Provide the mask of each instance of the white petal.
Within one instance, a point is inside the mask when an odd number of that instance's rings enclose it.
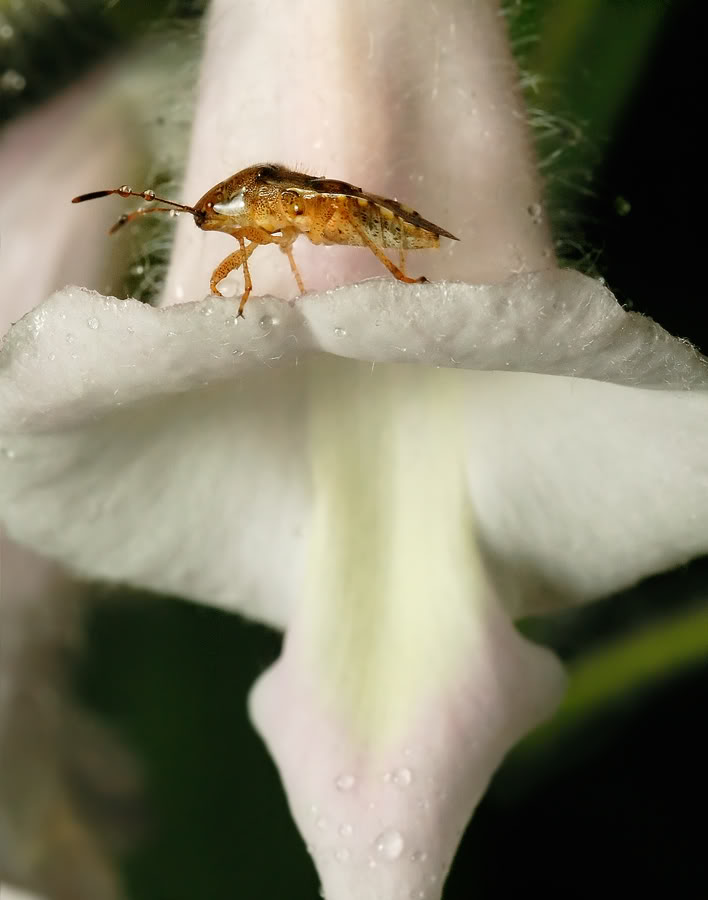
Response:
[[[360,700],[368,683],[364,674],[372,661],[372,653],[345,652],[332,667],[332,656],[347,643],[335,641],[317,665],[304,647],[310,642],[305,632],[311,623],[300,620],[294,633],[289,632],[283,656],[257,683],[251,697],[251,714],[279,768],[293,816],[315,862],[327,900],[367,900],[371,897],[438,897],[463,830],[504,755],[522,736],[551,714],[561,696],[564,683],[560,668],[551,655],[521,638],[490,596],[464,599],[468,607],[483,606],[457,622],[454,642],[430,612],[443,608],[443,598],[428,595],[428,649],[438,640],[436,655],[421,651],[417,659],[418,673],[428,675],[428,688],[417,697],[415,714],[408,716],[398,697],[389,695],[383,705],[394,718],[405,715],[405,723],[388,736],[355,728],[349,701],[362,678]],[[416,673],[405,666],[415,662],[396,657],[393,649],[406,624],[389,622],[398,634],[389,633],[382,614],[375,644],[390,654],[389,666],[404,666],[396,675],[402,679]],[[362,624],[362,619],[332,598],[346,625]],[[448,677],[441,678],[437,668],[440,654],[450,663]],[[376,699],[389,688],[383,681]]]
[[[312,850],[328,900],[366,900],[370,897],[438,897],[458,840],[491,775],[510,745],[552,711],[562,691],[563,678],[553,656],[519,637],[490,587],[476,541],[475,513],[464,486],[466,380],[457,371],[383,365],[372,375],[358,365],[323,359],[312,370],[320,388],[313,404],[312,435],[315,504],[303,596],[287,633],[285,652],[254,689],[251,710],[280,769],[295,819]],[[331,428],[341,397],[348,397],[347,413]]]
[[[565,403],[555,416],[555,399],[517,413],[525,428],[514,439],[530,452],[501,453],[506,436],[494,427],[495,403],[486,403],[476,374],[459,372],[469,383],[471,486],[489,553],[506,564],[504,545],[524,549],[523,534],[546,534],[539,553],[530,560],[531,572],[554,590],[588,591],[592,573],[613,549],[594,519],[580,532],[595,531],[574,583],[564,561],[580,518],[572,498],[581,490],[597,492],[598,471],[580,464],[587,441],[574,441],[604,409],[607,446],[621,433],[624,448],[646,446],[651,432],[656,456],[679,463],[670,479],[629,478],[615,453],[603,456],[604,497],[617,525],[662,511],[652,548],[635,559],[625,543],[628,565],[611,569],[597,583],[607,590],[701,550],[706,392],[676,389],[706,386],[706,363],[689,345],[672,338],[648,319],[622,311],[604,287],[573,272],[549,272],[517,277],[492,287],[457,284],[402,286],[390,280],[376,280],[288,304],[274,299],[249,300],[246,319],[235,321],[233,303],[216,299],[157,310],[129,301],[118,301],[75,289],[59,293],[12,328],[0,354],[0,506],[10,534],[90,575],[133,582],[233,609],[283,626],[299,592],[303,548],[311,510],[306,424],[313,385],[307,381],[307,355],[318,348],[378,363],[391,361],[574,374],[673,390],[644,392],[576,380],[549,390],[582,392],[584,404]],[[557,431],[565,457],[548,471],[555,480],[538,503],[533,472],[549,467]],[[672,501],[693,491],[697,538],[678,522],[686,509]],[[550,517],[543,503],[560,502],[556,530],[537,525]],[[516,471],[501,471],[498,492],[486,476],[505,462]],[[520,505],[519,523],[506,525],[511,503]],[[485,387],[491,395],[508,376],[495,375]],[[476,440],[475,428],[490,428],[488,440]],[[516,499],[502,489],[515,481]],[[682,435],[680,455],[674,449],[674,436]],[[556,531],[568,538],[555,550]],[[592,507],[594,515],[603,512],[602,500]]]
[[[480,538],[489,564],[493,567],[498,589],[513,612],[527,614],[603,596],[631,585],[642,578],[686,562],[708,552],[708,394],[704,391],[649,391],[579,379],[480,373],[468,410],[469,430],[468,483],[480,526]]]

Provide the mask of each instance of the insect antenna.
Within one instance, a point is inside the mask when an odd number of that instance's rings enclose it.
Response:
[[[130,221],[140,216],[151,213],[160,212],[174,213],[179,210],[195,215],[196,211],[193,207],[171,201],[157,196],[154,191],[149,189],[142,192],[137,192],[125,185],[119,188],[95,191],[80,195],[72,199],[72,204],[100,198],[114,194],[118,194],[123,197],[135,196],[150,202],[154,201],[167,204],[167,207],[159,207],[141,208],[129,214],[123,214],[108,232],[112,234]]]

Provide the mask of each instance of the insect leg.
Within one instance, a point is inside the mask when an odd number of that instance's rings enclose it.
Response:
[[[250,244],[248,248],[245,248],[244,238],[240,236],[238,239],[241,249],[240,254],[244,256],[243,262],[245,285],[245,289],[241,299],[237,316],[244,317],[243,310],[250,294],[252,289],[252,283],[249,269],[248,268],[247,260],[251,253],[253,248],[258,245],[255,243]]]
[[[299,290],[301,294],[305,292],[304,285],[292,253],[292,245],[299,236],[300,232],[295,229],[283,229],[282,236],[279,238],[275,236],[271,236],[273,242],[278,244],[282,252],[286,254],[288,258],[291,270],[295,278]]]
[[[245,273],[248,272],[246,262],[249,257],[259,244],[253,242],[246,248],[243,239],[239,239],[240,249],[226,257],[215,269],[211,277],[210,284],[211,292],[216,295],[223,296],[217,287],[218,283],[228,275],[232,271],[244,265]],[[247,283],[250,284],[250,273],[247,279]]]
[[[158,212],[164,212],[175,213],[175,210],[169,207],[142,207],[132,213],[122,215],[110,229],[108,234],[112,234],[129,222],[143,215]]]
[[[417,283],[426,283],[427,279],[423,276],[416,278],[412,278],[406,275],[384,254],[380,248],[376,246],[363,229],[353,221],[353,226],[362,239],[364,243],[386,267],[397,280],[410,284]]]
[[[303,282],[292,253],[292,248],[289,244],[284,250],[287,256],[299,290],[301,294],[305,292],[305,290]]]

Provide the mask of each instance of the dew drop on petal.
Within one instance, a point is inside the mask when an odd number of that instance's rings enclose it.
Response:
[[[267,330],[278,324],[278,320],[270,315],[263,315],[259,322],[259,327],[263,330]]]
[[[93,330],[97,330],[100,326],[99,320],[95,317],[90,317],[87,321],[88,327]]]
[[[531,203],[527,208],[527,212],[531,219],[533,223],[537,225],[542,223],[543,219],[543,211],[542,207],[540,203]]]
[[[347,335],[347,331],[343,328],[339,327],[335,327],[334,330],[334,335],[337,337],[344,337]]]
[[[337,789],[342,792],[350,791],[356,785],[356,780],[354,776],[350,774],[343,773],[336,778],[335,785]]]
[[[48,358],[50,361],[54,361],[56,358],[56,354],[54,353],[50,353],[48,357]]]
[[[68,344],[72,344],[74,341],[74,335],[70,333],[67,333],[65,339]]]
[[[404,848],[404,840],[401,834],[397,830],[391,829],[387,829],[378,836],[375,841],[375,847],[378,854],[382,857],[388,860],[395,860],[399,858]]]
[[[394,784],[399,787],[408,787],[411,783],[413,779],[413,774],[410,768],[402,767],[394,771],[391,779]]]

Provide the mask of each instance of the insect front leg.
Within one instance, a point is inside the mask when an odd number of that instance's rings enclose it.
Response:
[[[223,296],[217,287],[220,281],[224,279],[229,273],[243,265],[246,284],[246,292],[242,298],[239,310],[239,315],[242,315],[242,310],[245,303],[252,288],[251,280],[247,265],[247,260],[259,244],[257,243],[251,243],[246,247],[243,237],[238,237],[240,249],[229,255],[217,266],[212,274],[210,282],[211,292],[219,296]]]

